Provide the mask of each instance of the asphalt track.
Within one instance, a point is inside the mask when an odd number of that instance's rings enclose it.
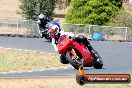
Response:
[[[85,68],[88,75],[89,74],[125,74],[131,74],[132,72],[132,42],[125,42],[107,41],[91,41],[91,43],[93,46],[98,52],[103,59],[104,63],[103,69],[95,69],[92,67]],[[46,52],[50,52],[54,53],[55,52],[51,44],[44,39],[36,38],[29,38],[11,37],[0,37],[0,47],[16,49],[30,50]],[[2,78],[3,77],[34,77],[51,76],[75,76],[76,72],[76,70],[71,66],[69,66],[65,68],[48,69],[44,69],[31,71],[25,72],[16,72],[0,73],[0,77]]]

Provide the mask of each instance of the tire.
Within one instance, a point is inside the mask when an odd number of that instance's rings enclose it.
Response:
[[[40,38],[43,38],[44,37],[43,32],[40,32]]]
[[[69,62],[63,54],[61,54],[60,58],[60,62],[63,64],[69,64]]]
[[[58,44],[58,38],[55,38],[55,44]]]
[[[102,59],[96,51],[97,56],[96,54],[95,61],[93,67],[96,69],[102,69],[103,65],[103,60]]]
[[[49,37],[48,41],[51,42],[52,40],[53,39]]]
[[[69,52],[67,52],[66,55],[66,57],[69,62],[74,68],[78,70],[79,68],[82,64],[81,62],[81,64],[77,62],[77,61],[73,59]]]
[[[77,73],[76,78],[76,80],[79,85],[84,85],[86,82],[86,78],[83,76],[79,76]]]
[[[47,36],[47,32],[45,30],[43,33],[43,36],[46,40]]]
[[[46,38],[50,43],[52,40],[52,39],[49,35],[48,33],[46,36]]]

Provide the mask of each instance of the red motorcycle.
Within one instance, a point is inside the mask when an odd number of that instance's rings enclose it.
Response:
[[[75,69],[79,69],[80,66],[88,67],[92,67],[92,66],[97,69],[101,69],[103,65],[103,63],[102,59],[96,51],[95,56],[93,56],[86,46],[84,45],[86,44],[80,43],[79,43],[75,40],[71,38],[64,35],[62,36],[60,36],[57,46],[59,54],[61,54],[60,58],[60,62],[64,64],[68,64],[70,63]]]

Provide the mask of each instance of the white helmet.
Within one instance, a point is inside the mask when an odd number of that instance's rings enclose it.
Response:
[[[41,13],[38,18],[41,19],[43,19],[45,16]]]
[[[53,25],[52,28],[52,30],[57,30],[58,28],[58,26],[57,25]]]
[[[49,32],[55,32],[59,29],[57,25],[53,25],[51,28],[50,30],[49,28]]]

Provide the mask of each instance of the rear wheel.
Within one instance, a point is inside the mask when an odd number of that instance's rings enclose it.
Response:
[[[94,56],[95,60],[93,67],[97,69],[101,69],[103,66],[103,60],[102,59],[97,52],[96,52]]]

